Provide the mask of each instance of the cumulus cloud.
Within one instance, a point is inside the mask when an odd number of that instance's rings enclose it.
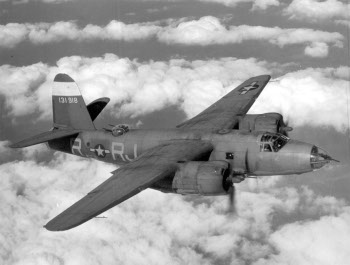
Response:
[[[343,240],[349,239],[349,209],[344,200],[317,195],[308,188],[277,187],[284,177],[266,177],[262,189],[258,192],[243,183],[238,186],[237,206],[239,217],[234,218],[226,213],[228,199],[224,196],[214,197],[180,196],[147,190],[102,214],[106,218],[94,219],[74,229],[64,232],[54,233],[47,231],[42,227],[46,222],[76,201],[109,176],[114,167],[100,162],[86,160],[57,153],[51,161],[44,163],[28,157],[23,161],[14,161],[0,165],[2,191],[0,195],[0,243],[3,247],[0,253],[0,263],[6,264],[113,264],[120,262],[124,264],[210,264],[230,263],[241,264],[281,264],[290,256],[300,264],[313,263],[320,259],[307,246],[311,241],[322,253],[328,253],[329,263],[340,263],[347,258],[348,252],[345,247],[336,247]],[[298,222],[307,218],[307,223]]]
[[[218,44],[220,45],[240,43],[251,40],[262,41],[266,41],[281,48],[287,45],[308,45],[304,54],[315,57],[324,57],[328,55],[328,50],[329,46],[342,47],[344,36],[337,32],[329,32],[304,28],[288,28],[253,26],[248,25],[232,26],[226,27],[217,17],[207,16],[196,20],[187,21],[183,19],[167,21],[170,25],[160,26],[160,22],[155,22],[128,24],[118,21],[112,21],[104,27],[89,24],[83,28],[79,28],[76,23],[71,21],[65,22],[26,24],[10,23],[6,25],[0,25],[0,47],[12,48],[26,40],[36,44],[42,44],[56,42],[64,40],[80,41],[107,40],[116,41],[114,40],[132,41],[155,38],[159,41],[167,44],[198,45],[204,46]]]
[[[312,57],[317,57],[321,58],[329,56],[328,55],[328,45],[324,43],[320,42],[315,42],[305,48],[305,54]]]
[[[259,62],[255,59],[240,60],[233,58],[228,58],[220,60],[204,61],[199,60],[191,62],[181,59],[173,59],[168,62],[160,61],[140,62],[126,58],[120,58],[112,54],[108,54],[103,57],[90,58],[75,56],[62,58],[57,62],[57,66],[49,66],[40,63],[25,67],[14,67],[7,65],[1,66],[0,75],[3,82],[0,92],[6,99],[6,106],[11,116],[20,116],[38,111],[46,117],[51,117],[51,94],[52,80],[57,73],[62,72],[70,74],[78,83],[87,102],[102,96],[110,97],[114,106],[115,115],[136,117],[168,106],[179,104],[189,115],[193,115],[212,101],[226,92],[231,82],[235,84],[242,78],[247,78],[252,74],[264,74],[268,66],[275,67],[267,62]],[[198,94],[202,94],[206,102],[195,101]],[[202,88],[208,92],[203,95]],[[250,68],[250,73],[247,72],[246,68]]]
[[[107,54],[103,57],[88,58],[79,56],[65,57],[57,61],[57,66],[50,66],[40,63],[24,67],[15,67],[7,65],[0,66],[0,75],[2,82],[0,93],[5,99],[5,104],[8,116],[14,118],[30,114],[37,113],[39,118],[51,119],[51,93],[53,78],[57,73],[62,72],[69,74],[76,80],[87,103],[97,98],[106,96],[111,98],[111,102],[105,111],[110,111],[112,115],[120,117],[130,116],[134,118],[162,109],[168,106],[177,106],[185,112],[188,118],[192,117],[226,94],[252,75],[271,74],[279,80],[269,83],[249,113],[280,112],[289,120],[292,126],[312,125],[317,126],[332,126],[342,132],[348,125],[347,110],[347,94],[349,75],[349,68],[345,66],[334,68],[312,68],[296,71],[290,71],[288,66],[270,63],[252,58],[248,59],[226,58],[205,61],[201,60],[189,61],[182,59],[173,59],[169,61],[158,61],[140,62],[119,57],[112,54]]]
[[[159,31],[160,27],[155,24],[157,23],[146,23],[126,24],[120,21],[112,20],[104,27],[88,24],[83,28],[79,28],[75,22],[71,21],[64,21],[53,23],[39,23],[31,24],[27,23],[23,24],[15,23],[11,23],[4,25],[0,25],[0,47],[13,48],[21,42],[27,40],[35,44],[41,44],[61,41],[66,40],[86,41],[95,39],[110,40],[115,40],[134,41],[149,38],[155,35],[155,33]]]
[[[198,20],[187,21],[179,23],[174,23],[169,27],[157,34],[159,39],[164,42],[169,44],[200,45],[239,43],[249,40],[263,40],[282,48],[287,45],[298,44],[305,44],[310,45],[307,49],[315,49],[315,46],[322,47],[323,57],[328,55],[328,47],[330,44],[338,47],[342,47],[342,42],[344,38],[339,32],[328,32],[317,30],[302,28],[295,28],[285,29],[277,27],[269,27],[244,25],[227,27],[220,22],[216,17],[208,16],[203,17]],[[315,53],[305,52],[306,55],[314,56]]]
[[[194,1],[210,3],[215,3],[224,5],[230,7],[235,7],[238,5],[246,3],[251,3],[252,5],[252,10],[261,9],[261,10],[265,10],[268,8],[272,6],[279,6],[280,4],[280,0],[192,0]],[[184,0],[182,0],[167,0],[167,2],[180,2]],[[134,0],[137,1],[141,1],[145,2],[150,1],[156,1],[154,0]],[[165,2],[165,0],[157,0],[160,2]]]
[[[253,10],[256,9],[260,9],[265,10],[269,7],[274,6],[279,6],[280,4],[279,0],[199,0],[197,1],[205,2],[218,3],[222,4],[226,6],[232,7],[236,7],[238,4],[243,3],[252,3],[253,5]]]
[[[344,19],[348,18],[350,10],[350,5],[341,1],[335,0],[328,0],[324,1],[318,0],[293,0],[290,4],[284,11],[285,14],[290,16],[290,18],[295,19],[306,19],[314,21],[325,19],[343,18]]]
[[[350,27],[350,20],[335,20],[335,23],[341,25],[347,26]]]
[[[256,113],[272,111],[278,109],[291,122],[292,126],[312,125],[315,126],[332,126],[341,131],[346,131],[348,124],[347,110],[349,102],[349,83],[348,76],[345,75],[345,68],[349,72],[349,67],[341,68],[311,68],[289,73],[279,77],[277,81],[269,84],[263,92],[256,103],[252,107],[251,112]]]
[[[46,77],[49,72],[49,67],[43,63],[40,63],[29,66],[19,67],[14,68],[8,65],[4,65],[0,66],[1,69],[0,78],[3,82],[1,86],[0,94],[6,98],[5,104],[5,108],[9,110],[11,115],[24,115],[29,113],[33,113],[37,108],[38,101],[37,88],[41,85],[46,82]]]
[[[14,23],[10,23],[5,25],[0,25],[0,33],[1,47],[5,47],[12,48],[14,47],[26,39],[27,31],[26,26],[22,24]]]
[[[343,213],[338,216],[325,216],[316,221],[310,221],[288,224],[272,234],[269,240],[278,253],[272,255],[267,258],[261,260],[256,264],[299,264],[303,265],[312,264],[345,264],[350,257],[349,253],[345,251],[346,247],[344,244],[350,235],[350,229],[349,225],[350,219],[350,211],[349,207],[346,207]],[[326,247],[328,251],[319,251],[325,249]]]

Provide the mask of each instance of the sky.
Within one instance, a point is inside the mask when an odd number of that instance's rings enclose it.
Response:
[[[117,0],[0,0],[0,264],[243,264],[261,265],[266,264],[348,264],[350,239],[350,145],[349,132],[350,92],[349,5],[347,1],[333,0]],[[52,125],[51,94],[53,79],[57,73],[68,73],[77,83],[87,103],[101,97],[109,97],[111,101],[96,122],[98,129],[110,124],[127,123],[140,128],[171,128],[200,112],[250,77],[265,74],[271,75],[272,79],[248,113],[280,112],[294,129],[289,137],[320,146],[342,163],[328,165],[320,170],[302,175],[272,176],[246,180],[237,186],[237,216],[233,217],[227,214],[228,200],[226,196],[211,197],[185,196],[146,190],[103,214],[107,218],[96,218],[72,230],[53,233],[42,228],[46,223],[110,176],[117,166],[49,151],[44,144],[18,150],[9,149],[9,144],[50,129]]]

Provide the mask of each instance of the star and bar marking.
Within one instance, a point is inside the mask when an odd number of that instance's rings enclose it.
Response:
[[[239,92],[241,92],[240,95],[243,95],[252,90],[254,90],[260,87],[259,86],[259,85],[257,81],[255,81],[250,84],[241,88],[240,90],[239,88]]]
[[[98,157],[102,157],[103,158],[108,154],[110,153],[110,150],[103,148],[105,147],[101,144],[98,144],[94,147],[96,148],[90,148],[91,153],[92,152],[96,152],[95,153]]]

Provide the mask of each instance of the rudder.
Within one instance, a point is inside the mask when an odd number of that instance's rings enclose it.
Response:
[[[71,77],[66,74],[61,73],[56,75],[54,79],[54,84],[52,94],[53,120],[53,126],[57,128],[70,128],[80,130],[96,130],[86,106],[85,102],[83,98],[77,85]]]

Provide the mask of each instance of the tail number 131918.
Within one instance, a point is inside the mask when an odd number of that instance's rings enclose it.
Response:
[[[67,104],[78,103],[78,99],[75,97],[59,97],[58,99],[59,103]]]

